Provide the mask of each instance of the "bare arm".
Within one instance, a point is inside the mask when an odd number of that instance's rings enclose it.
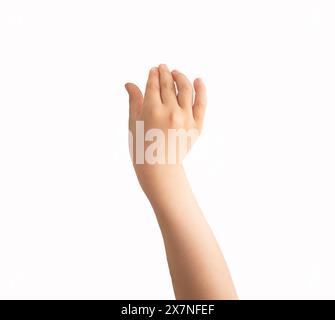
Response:
[[[168,141],[165,141],[163,148],[164,152],[164,162],[161,158],[152,163],[137,164],[135,151],[133,155],[134,167],[140,183],[154,210],[163,236],[169,267],[176,298],[181,299],[237,299],[236,292],[228,269],[218,244],[199,207],[189,184],[182,165],[183,153],[176,152],[176,163],[168,163]],[[133,84],[126,85],[130,98],[130,131],[135,134],[136,128],[136,121],[143,121],[146,132],[151,129],[158,128],[167,134],[169,128],[201,131],[206,101],[205,87],[200,79],[194,82],[195,92],[194,103],[192,97],[193,91],[191,83],[184,75],[178,72],[171,73],[164,64],[158,68],[154,69],[150,72],[144,99],[139,89]],[[139,142],[134,138],[134,150]],[[189,145],[185,153],[191,149]],[[148,143],[144,143],[145,147],[148,147]]]

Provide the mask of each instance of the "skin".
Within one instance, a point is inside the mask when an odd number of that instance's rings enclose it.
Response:
[[[134,164],[134,168],[140,184],[151,204],[157,218],[164,241],[169,268],[176,299],[213,299],[236,300],[237,296],[226,262],[218,244],[193,194],[181,162],[174,164]],[[136,85],[128,82],[125,86],[129,96],[129,128],[135,137],[135,126],[137,120],[144,121],[145,131],[154,128],[159,128],[165,132],[169,129],[196,129],[201,133],[206,107],[206,89],[202,79],[196,79],[193,85],[184,74],[175,70],[170,72],[167,66],[163,64],[150,70],[144,96]],[[136,140],[133,147],[136,148]]]

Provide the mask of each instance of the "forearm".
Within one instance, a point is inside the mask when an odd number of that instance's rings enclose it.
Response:
[[[142,186],[148,197],[155,212],[163,237],[171,276],[175,293],[177,299],[236,299],[237,297],[226,263],[214,236],[201,211],[193,194],[182,166],[163,167],[161,172],[150,172],[151,178],[145,181],[150,181],[150,185]]]

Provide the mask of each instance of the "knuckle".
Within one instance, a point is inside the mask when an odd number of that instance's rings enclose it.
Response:
[[[191,84],[187,82],[185,83],[181,86],[181,90],[183,90],[183,91],[188,93],[192,93],[192,89],[193,91]]]
[[[150,90],[155,90],[159,89],[159,86],[157,85],[158,84],[152,81],[151,81],[147,83],[147,89]]]
[[[149,116],[154,119],[159,119],[161,115],[161,112],[159,108],[153,107],[149,109],[148,112]]]
[[[199,97],[195,103],[195,107],[199,109],[204,108],[205,108],[206,104],[206,101],[203,99]]]
[[[164,81],[162,81],[161,84],[161,89],[162,89],[166,90],[170,88],[170,86],[168,82]]]
[[[183,118],[181,114],[177,112],[171,112],[169,115],[169,122],[170,126],[175,127],[181,127],[183,124]]]

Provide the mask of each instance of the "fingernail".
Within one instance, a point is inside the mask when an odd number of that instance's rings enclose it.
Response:
[[[167,69],[167,65],[165,64],[160,64],[159,66],[164,69]]]
[[[150,72],[154,73],[157,72],[157,67],[154,67],[150,69]]]

